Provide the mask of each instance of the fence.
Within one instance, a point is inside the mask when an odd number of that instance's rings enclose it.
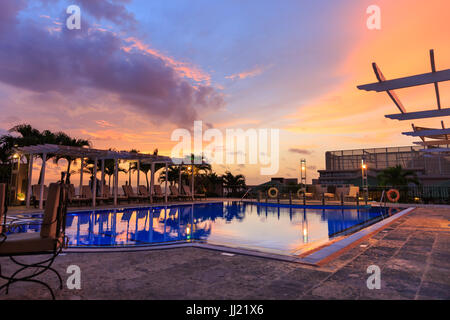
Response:
[[[395,188],[400,192],[399,202],[404,203],[440,204],[450,204],[450,186],[403,186]],[[259,199],[262,201],[267,201],[290,200],[304,200],[303,194],[300,190],[305,189],[298,185],[272,185],[257,186],[247,189],[247,192],[242,193],[242,195],[249,199]],[[382,197],[383,191],[387,192],[390,188],[389,187],[371,186],[369,188],[367,197],[369,201],[380,201]],[[339,191],[339,187],[336,192],[335,197],[330,199],[337,201],[342,201],[347,194]],[[309,199],[322,201],[324,198],[323,192],[309,197]],[[359,199],[353,199],[354,202],[363,200],[365,197],[364,189],[360,188]],[[272,188],[276,188],[278,192],[277,192],[276,196],[269,196],[268,191]],[[351,199],[344,199],[347,201]]]

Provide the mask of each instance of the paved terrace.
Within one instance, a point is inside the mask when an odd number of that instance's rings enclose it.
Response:
[[[326,264],[318,267],[241,255],[227,256],[217,251],[195,248],[184,248],[154,251],[105,253],[69,253],[59,257],[55,263],[56,267],[67,280],[66,268],[73,263],[81,267],[82,275],[82,290],[56,290],[56,299],[450,299],[450,209],[418,208]],[[9,296],[0,295],[0,299],[45,299],[50,297],[45,289],[38,285],[25,283],[12,286]],[[370,290],[366,288],[367,267],[374,264],[381,268],[381,290]],[[3,272],[8,273],[15,270],[7,258],[0,258]],[[56,288],[57,282],[52,273],[40,276]]]

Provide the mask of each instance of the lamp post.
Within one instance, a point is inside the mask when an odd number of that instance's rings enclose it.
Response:
[[[300,183],[302,186],[306,186],[306,159],[301,159],[300,164]]]
[[[368,196],[368,184],[367,169],[367,165],[365,161],[364,156],[361,160],[362,179],[362,187],[364,191],[364,197],[365,203],[367,206]]]

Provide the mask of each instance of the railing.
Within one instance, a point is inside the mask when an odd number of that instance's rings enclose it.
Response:
[[[294,201],[303,203],[306,200],[314,200],[322,203],[327,202],[351,202],[365,204],[365,193],[361,187],[357,198],[346,198],[347,194],[337,192],[333,198],[325,198],[322,192],[307,198],[298,190],[303,188],[299,185],[267,185],[259,187],[253,187],[247,191],[242,199],[246,198],[266,202],[277,202],[284,201],[285,203]],[[403,203],[438,204],[450,204],[450,186],[404,186],[395,188],[400,192],[400,198],[398,202]],[[386,192],[392,187],[371,186],[368,191],[367,200],[370,202],[375,201],[384,204],[387,202]],[[277,196],[271,197],[268,194],[268,190],[273,187],[278,190]]]

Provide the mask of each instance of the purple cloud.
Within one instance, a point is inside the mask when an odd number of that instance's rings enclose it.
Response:
[[[312,153],[312,151],[305,149],[295,148],[291,148],[287,151],[294,153],[308,155]]]
[[[153,55],[138,49],[124,50],[126,42],[115,33],[96,28],[92,28],[84,21],[82,31],[70,31],[63,27],[51,32],[42,25],[26,19],[19,24],[11,26],[6,30],[0,26],[0,82],[34,92],[39,95],[56,93],[64,96],[67,104],[84,99],[83,95],[94,90],[97,97],[105,96],[112,97],[123,108],[131,109],[153,119],[158,118],[182,125],[191,124],[197,118],[200,111],[213,110],[223,107],[224,101],[223,96],[212,87],[200,84],[194,85],[180,75],[174,68],[158,55]],[[21,7],[12,5],[8,0],[6,20],[13,21]]]
[[[3,0],[0,11],[0,33],[4,33],[8,29],[17,24],[17,20],[16,16],[19,11],[26,7],[26,0]]]
[[[135,23],[136,21],[134,16],[132,13],[128,12],[126,8],[122,3],[129,3],[131,0],[94,0],[96,1],[88,0],[77,0],[75,3],[79,4],[81,9],[85,10],[95,18],[98,19],[107,19],[117,24],[121,25],[129,23]]]

